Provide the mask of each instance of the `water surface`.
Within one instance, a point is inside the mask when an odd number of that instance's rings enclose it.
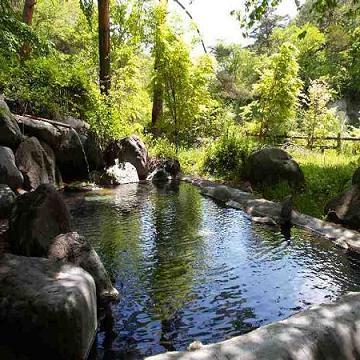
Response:
[[[347,292],[360,290],[360,263],[356,258],[348,256],[330,242],[293,229],[291,240],[286,240],[277,230],[254,224],[240,211],[223,207],[212,200],[199,195],[198,189],[189,184],[169,184],[160,188],[152,185],[131,184],[98,193],[66,196],[66,200],[72,212],[74,229],[86,236],[98,252],[121,294],[121,301],[108,311],[101,326],[97,340],[97,359],[138,359],[168,350],[184,350],[193,340],[199,340],[205,344],[226,339],[242,334],[267,323],[287,317],[314,304],[330,301]]]

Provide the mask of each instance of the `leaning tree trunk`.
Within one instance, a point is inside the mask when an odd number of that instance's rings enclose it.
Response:
[[[36,0],[25,0],[23,12],[23,22],[28,25],[30,26],[32,23],[34,9],[35,3],[36,5]],[[31,50],[31,48],[28,42],[24,42],[20,50],[20,58],[25,58],[30,54]]]
[[[98,0],[98,22],[99,44],[99,54],[100,76],[100,89],[101,93],[107,95],[109,91],[111,83],[110,68],[110,25],[109,4],[109,0]]]

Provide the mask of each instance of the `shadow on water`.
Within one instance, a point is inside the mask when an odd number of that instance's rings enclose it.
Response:
[[[110,191],[95,192],[86,196],[70,196],[66,198],[72,214],[74,228],[86,236],[98,252],[121,294],[120,302],[104,310],[92,359],[140,359],[146,356],[170,350],[184,350],[195,339],[206,344],[242,334],[267,323],[284,318],[311,305],[329,301],[344,293],[360,289],[360,259],[345,254],[328,241],[319,239],[295,228],[287,229],[270,228],[253,223],[239,211],[223,207],[211,200],[200,196],[197,188],[186,184],[169,183],[160,185],[140,184],[124,185]]]

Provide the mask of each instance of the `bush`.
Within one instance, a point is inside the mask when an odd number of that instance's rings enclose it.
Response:
[[[92,108],[93,95],[89,76],[83,67],[79,63],[75,63],[69,58],[55,54],[50,56],[33,58],[23,62],[7,61],[0,57],[2,75],[0,78],[0,88],[8,97],[21,102],[23,111],[29,113],[40,116],[58,119],[65,115],[71,115],[77,117],[84,118],[87,111]]]
[[[248,156],[259,146],[256,142],[245,137],[241,137],[240,134],[231,131],[222,136],[210,146],[205,156],[203,170],[208,173],[216,176],[220,176],[229,179],[238,179],[245,175],[245,166]]]

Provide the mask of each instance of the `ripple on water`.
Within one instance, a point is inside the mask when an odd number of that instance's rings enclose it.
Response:
[[[211,200],[200,196],[196,188],[186,184],[169,185],[159,188],[149,185],[130,184],[113,190],[91,194],[87,196],[73,195],[66,197],[73,219],[74,228],[86,236],[99,253],[107,269],[116,280],[116,286],[120,289],[121,299],[105,316],[97,341],[98,359],[140,358],[168,350],[183,350],[196,339],[206,343],[223,340],[233,336],[245,333],[261,325],[286,317],[311,305],[332,300],[343,293],[360,290],[360,258],[348,256],[329,242],[293,228],[291,241],[285,240],[281,234],[267,227],[252,223],[239,211],[222,207]]]

